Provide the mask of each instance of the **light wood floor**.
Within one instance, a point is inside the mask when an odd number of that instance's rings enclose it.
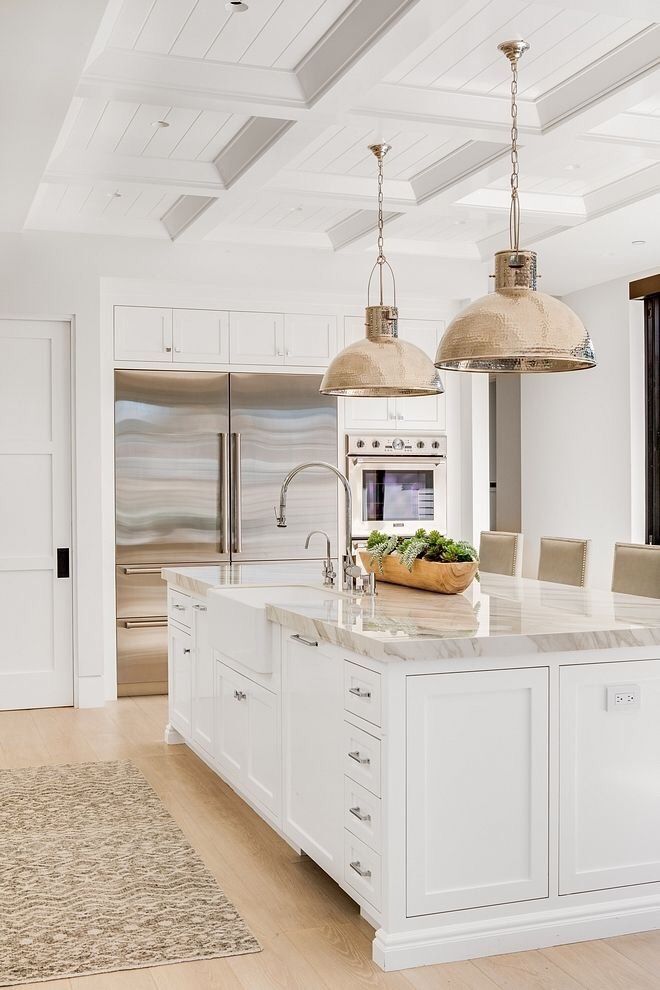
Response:
[[[631,936],[389,974],[385,974],[370,961],[371,928],[361,919],[354,903],[307,858],[300,858],[184,746],[168,747],[161,742],[166,712],[164,698],[124,699],[101,710],[62,709],[0,713],[0,768],[45,764],[128,758],[138,765],[264,946],[259,954],[29,985],[28,990],[329,990],[357,990],[361,988],[405,990],[660,990],[660,932]]]

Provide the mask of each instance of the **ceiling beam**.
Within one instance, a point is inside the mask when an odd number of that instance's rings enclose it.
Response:
[[[49,166],[42,180],[47,183],[86,184],[105,186],[111,191],[125,185],[158,186],[165,192],[176,193],[183,195],[188,193],[211,197],[217,196],[224,189],[224,184],[214,164],[209,162],[187,161],[168,158],[162,159],[89,151],[68,151],[59,155]]]

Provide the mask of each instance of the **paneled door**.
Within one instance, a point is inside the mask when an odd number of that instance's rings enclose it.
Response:
[[[71,538],[70,354],[70,325],[62,321],[0,319],[0,593],[5,617],[0,645],[0,710],[73,705]]]

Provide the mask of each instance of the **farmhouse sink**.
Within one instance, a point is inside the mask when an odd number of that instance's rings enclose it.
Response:
[[[330,589],[315,588],[307,585],[289,585],[214,589],[208,593],[208,607],[210,642],[211,647],[227,657],[258,673],[268,673],[272,671],[276,650],[274,646],[274,629],[280,630],[267,620],[265,612],[267,604],[314,605],[333,599],[344,597],[341,592]]]

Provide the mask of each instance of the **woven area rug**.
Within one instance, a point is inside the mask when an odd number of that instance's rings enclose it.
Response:
[[[123,761],[0,771],[0,986],[261,951],[258,943],[136,766]]]

